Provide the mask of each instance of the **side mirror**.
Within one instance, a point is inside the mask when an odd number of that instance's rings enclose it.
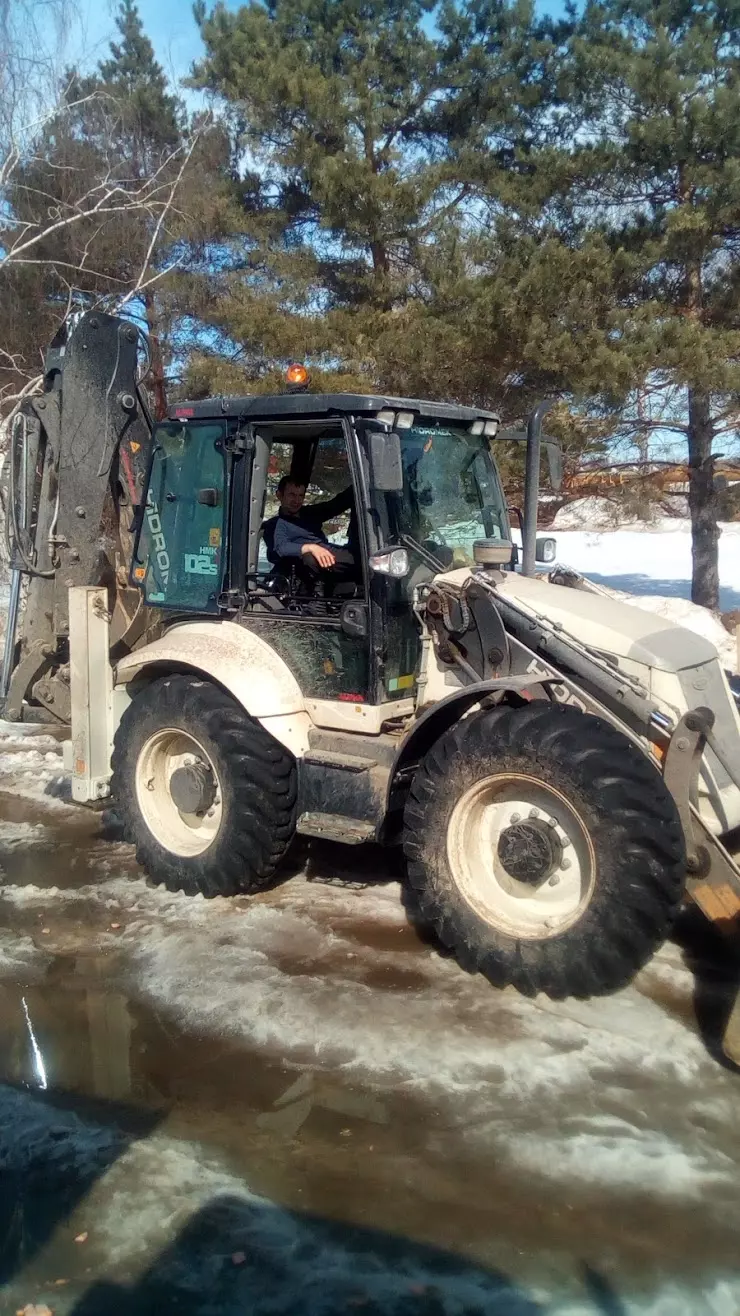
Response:
[[[381,433],[370,431],[369,436],[369,451],[372,486],[382,492],[399,493],[403,492],[403,469],[401,455],[401,443],[399,434],[395,432]]]
[[[555,561],[557,551],[555,538],[551,537],[537,537],[535,547],[535,561],[543,563],[550,563]]]
[[[546,437],[543,440],[547,455],[550,487],[556,492],[561,491],[563,480],[563,453],[559,441]]]

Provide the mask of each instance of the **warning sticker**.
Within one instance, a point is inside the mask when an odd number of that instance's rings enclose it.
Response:
[[[411,688],[414,685],[415,677],[413,673],[392,678],[388,682],[388,690],[392,692],[403,689]]]
[[[221,532],[220,528],[211,528],[209,532],[209,545],[212,547],[219,547],[221,544]]]

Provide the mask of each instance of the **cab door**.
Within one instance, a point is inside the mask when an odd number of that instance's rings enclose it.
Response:
[[[264,478],[255,482],[250,500],[252,532],[279,513],[278,486],[284,475],[300,483],[307,481],[305,507],[321,505],[329,512],[322,526],[330,546],[350,551],[356,559],[356,578],[336,587],[330,576],[318,573],[312,585],[307,585],[296,557],[295,573],[289,597],[265,599],[265,586],[271,570],[261,532],[252,547],[251,570],[247,577],[246,604],[242,622],[266,640],[289,666],[307,699],[345,702],[360,705],[371,702],[370,649],[366,616],[367,600],[361,546],[353,541],[357,513],[349,505],[343,510],[330,511],[330,504],[355,487],[344,427],[332,419],[323,434],[302,436],[294,423],[286,435],[282,426],[256,426],[256,470],[264,470]],[[282,573],[291,571],[288,560],[282,566]],[[259,482],[259,505],[254,504]]]
[[[219,596],[223,588],[227,546],[229,486],[225,421],[177,421],[161,423],[154,429],[152,454],[139,532],[134,549],[131,578],[142,589],[148,606],[202,613],[216,613],[219,609]]]

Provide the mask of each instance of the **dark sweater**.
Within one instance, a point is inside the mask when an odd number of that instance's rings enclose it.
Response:
[[[331,499],[321,503],[305,506],[295,515],[289,515],[282,510],[263,524],[263,532],[268,559],[272,564],[283,558],[300,558],[303,545],[307,543],[329,543],[322,529],[323,523],[350,509],[353,504],[353,490],[349,488]]]

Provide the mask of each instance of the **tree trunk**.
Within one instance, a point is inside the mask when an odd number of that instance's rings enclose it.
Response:
[[[717,500],[714,488],[714,465],[712,459],[712,443],[714,431],[711,415],[711,401],[708,393],[690,387],[688,397],[689,430],[688,437],[689,463],[689,505],[692,533],[692,584],[691,597],[693,602],[714,609],[719,609],[719,581],[718,558],[719,528],[717,522]]]
[[[701,387],[689,386],[688,394],[689,507],[692,533],[692,584],[691,597],[693,602],[712,609],[719,609],[719,581],[718,558],[719,530],[717,523],[718,505],[714,487],[714,465],[712,459],[714,427],[711,415],[711,395]],[[701,256],[697,255],[686,267],[686,307],[689,317],[699,324],[703,323],[703,285]],[[683,203],[691,200],[691,192],[680,168],[679,173],[679,196]]]

